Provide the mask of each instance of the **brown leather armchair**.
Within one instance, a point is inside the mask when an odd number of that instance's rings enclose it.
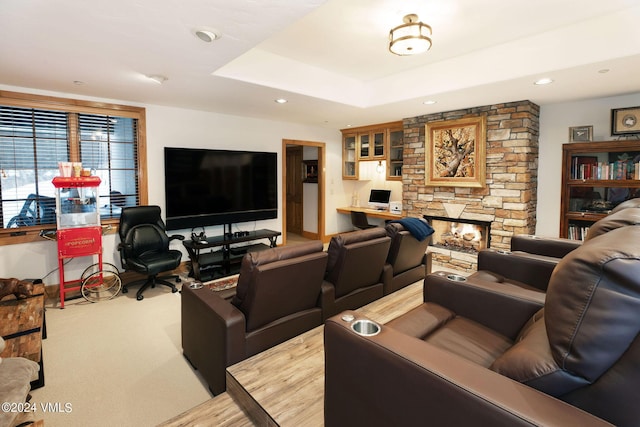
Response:
[[[322,324],[322,310],[317,304],[328,257],[320,241],[291,245],[248,253],[243,258],[235,295],[229,300],[206,287],[199,289],[183,287],[181,300],[182,336],[183,354],[200,373],[215,395],[226,391],[225,371],[227,367],[276,345]]]
[[[345,233],[332,237],[327,251],[328,255],[327,269],[321,290],[321,305],[324,319],[344,310],[358,308],[382,297],[383,293],[382,273],[389,250],[391,239],[387,236],[384,228],[380,227],[373,228]]]
[[[351,328],[364,317],[353,312],[354,321],[337,316],[325,322],[325,425],[412,425],[427,423],[431,425],[537,425],[578,426],[603,425],[636,426],[640,417],[637,385],[640,380],[640,315],[640,226],[627,226],[609,232],[586,242],[559,261],[549,284],[544,305],[539,293],[513,287],[498,290],[480,281],[455,281],[447,279],[446,272],[425,277],[424,304],[383,326],[377,335],[361,336]],[[360,328],[373,334],[376,328]]]
[[[516,235],[511,238],[511,251],[503,251],[492,249],[481,250],[478,256],[478,271],[469,277],[509,284],[521,287],[546,291],[551,275],[555,267],[562,258],[583,244],[583,242],[569,239],[541,237],[529,235]],[[640,210],[629,203],[625,209],[621,209],[599,220],[591,226],[585,240],[588,241],[596,237],[621,227],[640,224]]]
[[[431,256],[426,253],[431,240],[430,236],[420,240],[417,238],[399,222],[389,222],[385,227],[387,234],[391,239],[390,247],[383,273],[384,295],[387,295],[419,280],[424,279],[425,275],[431,271]],[[427,222],[419,217],[414,220],[423,222],[428,226]]]

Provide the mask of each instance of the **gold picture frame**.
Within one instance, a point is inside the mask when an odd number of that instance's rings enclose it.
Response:
[[[486,116],[477,117],[429,123],[425,127],[425,185],[432,186],[484,187],[486,180]]]

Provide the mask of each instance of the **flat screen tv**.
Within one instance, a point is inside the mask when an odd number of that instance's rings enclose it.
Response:
[[[268,152],[239,151],[164,147],[165,167],[166,227],[171,230],[220,225],[277,218],[278,210],[277,185],[277,154]]]

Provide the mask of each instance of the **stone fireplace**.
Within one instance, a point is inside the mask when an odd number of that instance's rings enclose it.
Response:
[[[519,101],[427,115],[404,119],[403,209],[408,216],[445,218],[452,222],[488,223],[486,245],[499,249],[509,249],[511,237],[516,234],[531,234],[535,233],[537,198],[538,141],[539,107],[529,101]],[[486,184],[484,188],[432,186],[425,186],[425,125],[430,122],[454,120],[486,115]],[[438,264],[470,272],[477,269],[477,253],[456,250],[435,246],[430,246],[436,268]]]
[[[491,222],[448,218],[444,217],[428,216],[424,216],[434,230],[431,240],[431,247],[452,251],[456,251],[476,255],[481,250],[490,247],[490,232]]]

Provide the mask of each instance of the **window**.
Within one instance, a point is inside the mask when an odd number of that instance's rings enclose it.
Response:
[[[101,178],[99,190],[102,224],[117,223],[122,207],[147,203],[146,184],[142,178],[145,145],[144,138],[145,117],[143,108],[20,94],[0,91],[0,244],[20,243],[37,240],[40,230],[55,228],[55,190],[50,181],[59,174],[58,162],[81,162],[83,167]]]
[[[137,154],[137,119],[113,116],[80,114],[78,120],[80,151],[80,160],[84,168],[90,169],[102,180],[99,192],[101,203],[101,218],[119,218],[121,207],[138,205]]]

